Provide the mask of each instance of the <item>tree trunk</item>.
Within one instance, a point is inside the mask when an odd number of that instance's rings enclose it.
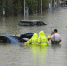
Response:
[[[7,8],[8,4],[7,5],[8,1],[6,0],[6,4],[4,5],[6,5],[5,12],[5,16],[8,17],[8,6]]]
[[[14,16],[17,16],[17,10],[15,6],[14,9]],[[14,0],[14,3],[16,7],[17,0]]]
[[[32,12],[31,8],[29,8],[29,14],[33,14],[33,10]]]

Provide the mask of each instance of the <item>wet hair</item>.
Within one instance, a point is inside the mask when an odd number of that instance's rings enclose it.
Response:
[[[58,32],[58,30],[56,29],[54,29],[54,32]]]

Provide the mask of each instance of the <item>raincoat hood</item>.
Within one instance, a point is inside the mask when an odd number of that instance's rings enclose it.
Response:
[[[48,45],[48,41],[44,33],[44,31],[40,31],[39,34],[38,43],[39,41],[40,45],[44,45],[47,46]]]
[[[41,36],[45,36],[44,31],[40,31],[39,34],[39,38]]]
[[[38,36],[37,33],[34,33],[31,39],[26,42],[28,44],[32,43],[31,44],[37,43],[38,39],[37,41]]]
[[[34,33],[32,37],[33,38],[37,38],[38,37],[37,33]]]

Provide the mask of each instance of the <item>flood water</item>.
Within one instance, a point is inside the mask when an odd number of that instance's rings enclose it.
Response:
[[[58,8],[57,10],[56,8],[54,12],[47,13],[49,12],[43,12],[42,17],[41,14],[35,14],[28,16],[25,17],[26,20],[42,20],[45,24],[46,22],[47,26],[37,26],[33,27],[35,26],[31,27],[33,26],[29,27],[22,27],[18,26],[18,23],[21,22],[19,21],[24,19],[23,16],[11,17],[6,17],[0,18],[0,34],[9,34],[20,35],[27,32],[31,32],[35,33],[34,32],[38,33],[42,30],[44,31],[46,36],[51,35],[51,31],[56,28],[58,29],[58,33],[60,34],[62,38],[62,43],[61,41],[60,45],[51,46],[50,42],[49,40],[49,45],[48,47],[42,46],[38,46],[30,45],[28,46],[16,44],[0,44],[0,66],[67,66],[67,8]]]

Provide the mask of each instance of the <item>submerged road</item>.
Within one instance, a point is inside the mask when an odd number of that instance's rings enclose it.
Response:
[[[54,30],[54,28],[57,28],[58,29],[58,33],[60,34],[62,38],[62,43],[61,41],[60,45],[51,46],[50,41],[49,42],[50,46],[46,47],[45,46],[41,46],[29,45],[30,46],[21,45],[17,44],[19,45],[10,44],[12,45],[8,44],[0,44],[0,66],[67,66],[67,8],[57,8],[59,9],[54,9],[56,10],[52,13],[51,11],[51,13],[45,12],[47,13],[43,12],[42,17],[40,14],[36,14],[24,17],[26,18],[24,19],[33,20],[37,20],[37,19],[41,20],[47,24],[47,26],[42,26],[36,27],[38,26],[32,27],[20,27],[16,24],[20,23],[18,22],[23,19],[23,16],[11,17],[7,17],[1,18],[0,23],[0,33],[3,34],[3,33],[6,34],[15,34],[19,35],[26,32],[34,32],[38,33],[42,30],[44,31],[46,36],[50,35],[52,30]]]

